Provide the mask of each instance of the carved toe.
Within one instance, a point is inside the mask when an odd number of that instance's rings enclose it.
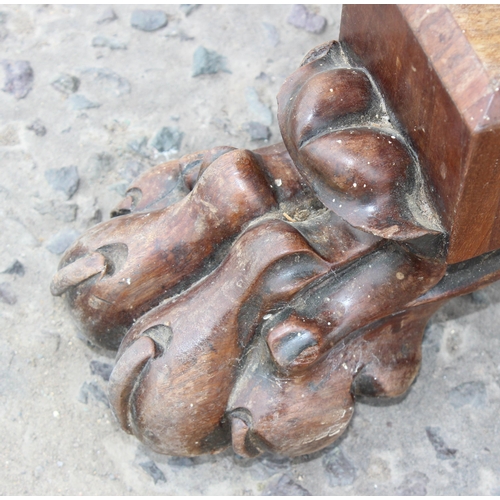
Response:
[[[157,354],[141,372],[130,400],[131,429],[136,436],[154,449],[162,453],[189,456],[208,452],[213,453],[228,445],[231,431],[226,423],[227,402],[237,378],[240,361],[260,322],[272,307],[288,299],[302,287],[328,271],[329,264],[317,257],[298,232],[285,222],[271,219],[251,227],[238,238],[225,260],[214,272],[187,291],[163,303],[139,319],[124,339],[118,355],[120,360],[139,339],[147,336],[155,342]],[[237,423],[233,431],[240,442],[240,451],[248,447],[247,453],[255,453],[243,436],[244,430],[241,423]],[[276,273],[287,263],[288,270],[285,278]],[[248,302],[249,297],[262,296],[258,304]]]
[[[227,244],[240,232],[244,225],[274,207],[276,202],[271,190],[252,153],[244,150],[235,150],[222,155],[206,169],[191,193],[178,203],[159,210],[133,213],[112,219],[91,229],[73,245],[62,258],[60,268],[53,285],[54,293],[67,293],[70,308],[86,336],[96,344],[109,348],[117,348],[126,331],[136,319],[168,297],[180,292],[208,273],[220,263],[227,251]],[[104,255],[106,263],[105,273],[94,255],[96,252]],[[225,183],[227,178],[231,179],[230,188]]]

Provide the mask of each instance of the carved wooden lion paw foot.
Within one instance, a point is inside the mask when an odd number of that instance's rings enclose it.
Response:
[[[352,416],[355,396],[394,397],[403,394],[415,378],[420,362],[420,344],[427,320],[445,299],[471,289],[463,268],[447,269],[445,261],[447,238],[421,172],[417,156],[394,125],[380,93],[370,76],[336,42],[314,49],[283,86],[278,97],[280,126],[285,143],[252,152],[225,147],[194,154],[153,168],[133,183],[121,204],[112,212],[113,218],[92,228],[67,251],[52,282],[52,294],[66,294],[70,308],[87,337],[94,343],[119,350],[110,382],[110,402],[122,427],[158,452],[174,455],[194,455],[217,452],[231,443],[238,454],[252,457],[266,450],[291,457],[316,451],[332,443],[342,434]],[[485,282],[491,274],[483,270],[474,283]]]

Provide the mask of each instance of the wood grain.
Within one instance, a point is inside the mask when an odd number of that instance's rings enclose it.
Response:
[[[482,24],[498,25],[498,7],[493,6],[485,11],[481,21],[481,12],[476,9],[451,9],[443,5],[378,5],[346,5],[343,10],[340,38],[377,81],[395,116],[407,133],[417,152],[427,179],[434,189],[434,199],[450,237],[448,263],[458,262],[500,247],[497,215],[500,201],[499,190],[494,188],[500,181],[500,174],[497,164],[500,154],[498,130],[500,126],[500,96],[495,72],[500,58],[500,51],[481,49],[485,37],[479,34]],[[493,48],[499,39],[495,36],[492,41]],[[467,21],[471,26],[471,32],[467,31]]]
[[[482,62],[488,74],[493,78],[500,80],[500,6],[492,4],[471,5],[459,4],[449,4],[447,6],[462,31],[472,46],[474,51]]]

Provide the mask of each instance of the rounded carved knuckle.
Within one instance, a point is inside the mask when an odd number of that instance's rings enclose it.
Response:
[[[367,111],[372,103],[373,95],[371,82],[363,71],[344,68],[337,68],[318,73],[309,79],[300,89],[290,106],[290,128],[293,132],[293,139],[298,148],[306,141],[325,130],[343,125],[343,121],[347,118],[351,121],[357,116]]]
[[[321,351],[317,338],[318,336],[301,323],[297,324],[289,323],[276,326],[267,336],[267,342],[272,358],[277,365],[286,372],[303,370],[316,361]]]
[[[408,175],[408,169],[412,164],[412,158],[402,144],[395,137],[379,131],[365,128],[359,128],[328,133],[307,144],[300,151],[300,160],[307,170],[306,176],[316,174],[320,182],[341,194],[345,194],[352,199],[361,198],[374,198],[380,194],[386,194],[399,185],[403,188],[407,181]]]

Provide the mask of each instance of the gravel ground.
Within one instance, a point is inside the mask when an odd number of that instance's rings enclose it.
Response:
[[[2,439],[0,443],[0,494],[164,494],[301,495],[350,494],[500,494],[500,334],[500,284],[452,301],[433,318],[425,336],[423,366],[415,384],[403,400],[387,406],[358,405],[351,426],[339,443],[317,454],[292,460],[266,456],[251,460],[240,459],[229,450],[215,457],[175,458],[154,454],[120,430],[106,402],[106,383],[114,353],[92,349],[80,339],[61,299],[50,296],[49,284],[61,254],[73,239],[95,223],[106,219],[133,177],[151,166],[180,155],[222,144],[252,149],[279,140],[275,98],[281,83],[296,67],[309,49],[338,35],[340,6],[308,6],[308,14],[293,6],[140,6],[162,12],[137,14],[135,6],[5,6],[0,6],[0,77],[4,91],[0,93],[0,273],[0,382]]]

